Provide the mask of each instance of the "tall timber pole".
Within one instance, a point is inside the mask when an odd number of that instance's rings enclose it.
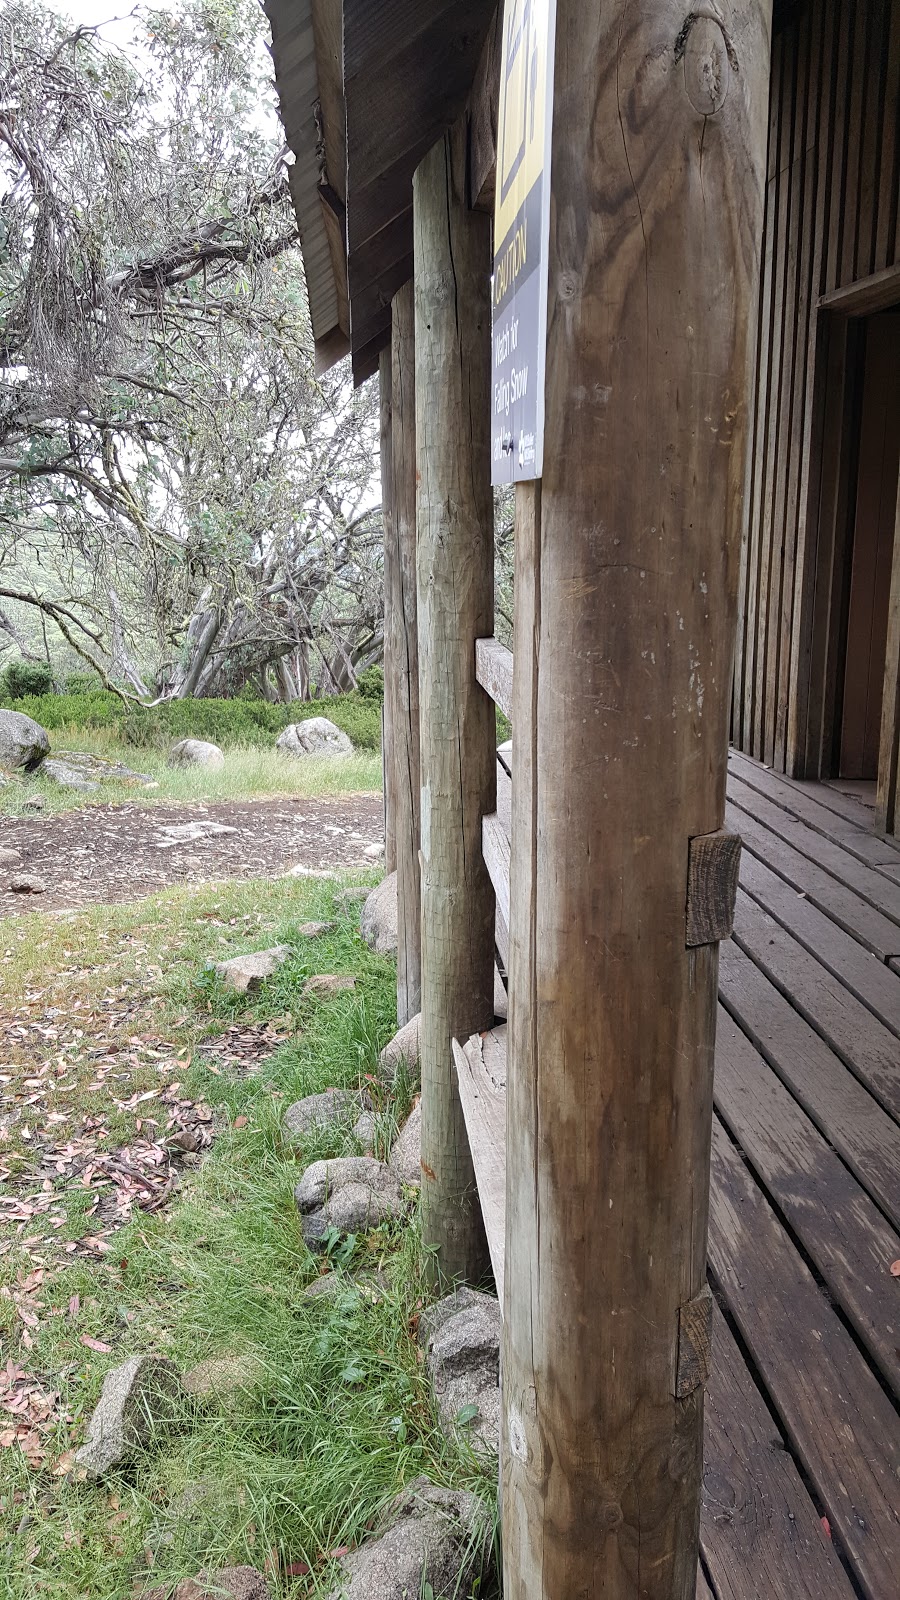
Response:
[[[386,632],[392,664],[391,691],[395,773],[395,825],[398,891],[398,944],[397,967],[398,1020],[402,1025],[421,1009],[420,802],[421,773],[420,754],[418,636],[416,576],[416,467],[414,294],[411,280],[396,294],[392,303],[392,429],[394,558],[386,619]]]
[[[480,849],[482,816],[496,807],[496,742],[493,704],[475,679],[475,639],[493,632],[493,504],[490,477],[490,218],[466,208],[465,130],[458,126],[430,149],[414,176],[416,449],[418,469],[417,552],[421,747],[422,999],[420,1050],[422,1089],[422,1206],[424,1238],[441,1278],[478,1280],[487,1267],[486,1244],[451,1051],[452,1037],[462,1040],[493,1023],[494,895]]]
[[[506,1600],[688,1600],[694,1597],[710,1308],[705,1278],[718,944],[728,930],[736,864],[735,842],[723,835],[728,719],[765,164],[770,18],[767,0],[737,0],[691,8],[682,0],[643,0],[634,4],[557,0],[545,436],[542,483],[517,490],[507,1202],[504,1329],[503,1535]]]

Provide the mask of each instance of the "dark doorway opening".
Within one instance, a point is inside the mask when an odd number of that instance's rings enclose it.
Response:
[[[900,310],[891,310],[866,318],[859,342],[858,431],[855,443],[856,485],[850,500],[845,575],[844,646],[838,684],[840,703],[835,719],[832,776],[851,780],[876,780],[878,773],[900,452]]]

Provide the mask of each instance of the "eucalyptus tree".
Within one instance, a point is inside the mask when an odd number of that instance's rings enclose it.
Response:
[[[370,393],[354,393],[344,370],[316,378],[296,229],[260,11],[250,0],[184,0],[176,11],[137,11],[127,47],[27,0],[0,0],[0,638],[23,647],[30,613],[125,693],[179,695],[227,692],[251,680],[264,692],[303,693],[310,682],[343,686],[381,650],[375,420]]]

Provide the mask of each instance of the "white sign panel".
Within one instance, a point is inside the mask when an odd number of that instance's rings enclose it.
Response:
[[[556,0],[505,0],[499,107],[494,239],[492,389],[492,483],[501,484],[538,478],[542,475],[550,197],[550,169]]]

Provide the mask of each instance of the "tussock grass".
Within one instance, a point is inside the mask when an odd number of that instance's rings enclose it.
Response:
[[[334,882],[279,882],[179,888],[132,907],[94,908],[65,921],[36,914],[2,970],[7,990],[32,982],[37,968],[56,1001],[82,998],[86,1012],[110,981],[134,988],[153,1009],[154,1026],[191,1045],[233,1020],[291,1019],[291,1034],[254,1077],[232,1078],[195,1056],[185,1075],[186,1091],[210,1102],[223,1129],[202,1166],[185,1172],[176,1200],[154,1217],[139,1212],[98,1261],[67,1257],[42,1284],[43,1307],[30,1350],[14,1343],[21,1330],[9,1327],[8,1354],[60,1394],[59,1416],[45,1434],[46,1463],[30,1468],[18,1445],[0,1451],[0,1595],[5,1600],[123,1600],[211,1565],[267,1563],[276,1600],[327,1595],[335,1583],[333,1551],[359,1541],[385,1502],[418,1473],[495,1498],[494,1474],[439,1431],[413,1332],[426,1293],[415,1206],[407,1220],[334,1245],[330,1264],[306,1251],[294,1205],[293,1187],[309,1159],[355,1151],[350,1125],[323,1130],[298,1149],[285,1136],[282,1116],[293,1099],[331,1085],[352,1087],[371,1078],[379,1050],[395,1027],[393,964],[369,951],[359,939],[355,906],[322,939],[301,944],[295,930],[305,919],[334,917]],[[170,1356],[183,1370],[206,1357],[236,1356],[248,1363],[245,1387],[186,1406],[182,1427],[159,1437],[132,1464],[99,1484],[53,1473],[53,1463],[80,1440],[106,1371],[138,1350]],[[293,957],[257,996],[234,998],[211,977],[205,961],[277,941],[296,944]],[[311,1001],[301,992],[311,971],[353,972],[357,990]],[[414,1086],[405,1081],[394,1094],[374,1093],[386,1126],[406,1109]],[[16,1244],[0,1261],[0,1280],[12,1285],[34,1260]],[[337,1293],[309,1299],[304,1292],[328,1264],[338,1275]],[[112,1346],[97,1354],[80,1343],[83,1333]],[[74,1319],[66,1310],[76,1294],[81,1306]]]
[[[234,746],[225,750],[225,766],[218,768],[170,766],[166,754],[155,749],[137,749],[115,742],[108,730],[82,730],[63,741],[54,735],[52,755],[65,759],[65,750],[90,752],[149,776],[158,787],[149,789],[131,782],[104,781],[96,792],[86,793],[65,789],[39,771],[29,775],[14,774],[0,789],[0,814],[22,816],[24,801],[38,792],[45,797],[44,813],[59,813],[110,802],[155,803],[228,801],[265,796],[313,797],[376,791],[382,786],[381,756],[369,751],[356,751],[348,757],[292,759],[273,749]]]

